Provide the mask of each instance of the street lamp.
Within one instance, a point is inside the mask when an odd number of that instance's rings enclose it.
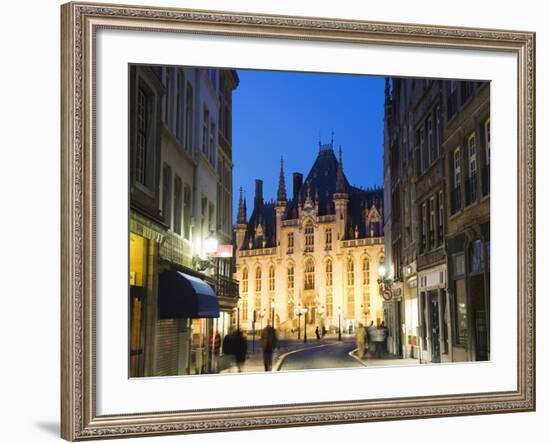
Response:
[[[302,313],[302,310],[300,305],[299,304],[296,310],[296,313],[298,317],[298,340],[300,340],[300,325]]]
[[[275,310],[275,301],[274,298],[271,302],[271,309],[272,327],[274,328]]]
[[[341,329],[341,308],[342,307],[338,306],[338,341],[340,341],[342,340]]]
[[[240,312],[241,298],[239,298],[237,302],[237,330],[241,329],[240,328]]]
[[[207,239],[206,237],[204,245],[205,253],[207,254],[213,254],[217,251],[218,245],[218,241],[215,236],[212,233]]]
[[[307,341],[307,314],[308,310],[307,307],[305,307],[303,308],[304,320],[304,343],[308,342]]]

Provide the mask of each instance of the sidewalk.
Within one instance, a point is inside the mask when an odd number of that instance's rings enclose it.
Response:
[[[367,367],[397,366],[403,366],[420,365],[418,359],[408,358],[402,358],[390,355],[386,355],[382,358],[378,358],[373,355],[369,352],[361,360],[357,355],[357,347],[349,353],[350,356],[358,361],[362,364]]]
[[[308,337],[308,341],[304,344],[303,339],[280,339],[279,346],[275,351],[273,355],[273,364],[272,371],[277,371],[286,355],[290,352],[295,351],[339,343],[337,338],[331,337],[317,340],[314,335],[313,339]],[[254,352],[252,352],[252,339],[247,340],[248,350],[247,359],[244,366],[243,372],[264,372],[263,355],[261,347],[257,339],[254,345]],[[222,373],[228,373],[237,372],[237,368],[234,363],[229,367],[219,372]]]

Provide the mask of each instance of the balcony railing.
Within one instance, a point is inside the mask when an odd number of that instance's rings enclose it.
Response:
[[[490,165],[488,164],[482,168],[482,195],[485,196],[489,194],[490,190]]]
[[[229,277],[218,275],[216,278],[214,285],[218,296],[221,297],[238,298],[239,290],[239,286],[237,281]]]
[[[477,174],[473,174],[471,177],[466,180],[466,206],[467,206],[475,202],[477,198]]]
[[[319,216],[318,219],[318,223],[321,223],[334,222],[336,218],[334,214],[327,214],[329,215]]]
[[[298,226],[299,224],[299,219],[289,219],[287,220],[283,220],[282,222],[282,226]]]
[[[239,256],[242,257],[262,256],[263,255],[274,255],[276,252],[276,248],[258,248],[260,249],[243,250],[239,252]]]
[[[367,238],[350,240],[346,240],[342,241],[342,246],[343,248],[352,247],[363,246],[383,244],[383,237],[369,237]]]
[[[451,214],[454,214],[461,210],[461,189],[460,185],[456,187],[451,191]]]

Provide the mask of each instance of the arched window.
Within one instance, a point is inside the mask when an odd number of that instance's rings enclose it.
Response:
[[[269,269],[269,291],[274,291],[275,287],[275,269],[273,265],[271,265]]]
[[[254,310],[258,312],[262,311],[261,310],[261,279],[262,275],[261,268],[257,266],[255,273],[255,284],[254,305]]]
[[[244,293],[248,293],[248,268],[245,267],[242,272],[242,292]]]
[[[305,265],[304,282],[304,289],[314,289],[315,285],[314,284],[314,264],[313,259],[309,258],[306,261]]]
[[[333,269],[332,260],[327,260],[325,269],[326,275],[326,286],[328,287],[332,287],[333,283],[333,274],[332,276]]]
[[[326,280],[326,317],[330,319],[333,315],[333,291],[332,287],[333,283],[333,267],[332,260],[328,259],[325,266]]]
[[[325,250],[331,250],[332,248],[332,230],[331,228],[327,228],[326,230],[325,228]]]
[[[248,319],[248,294],[244,293],[242,298],[241,317],[243,321],[247,321]]]
[[[370,283],[370,263],[368,258],[364,258],[363,261],[362,276],[363,274],[363,285],[367,287]]]
[[[255,279],[255,290],[256,292],[260,292],[261,290],[261,268],[259,267],[256,268]]]
[[[370,309],[370,263],[369,258],[365,257],[362,264],[362,272],[363,290],[362,315],[367,315],[367,313]]]
[[[248,297],[249,281],[249,277],[248,268],[244,267],[242,271],[242,305],[240,310],[241,312],[241,318],[244,322],[248,320]]]
[[[294,236],[293,232],[289,232],[287,235],[287,252],[288,254],[292,254],[294,249]]]
[[[308,251],[313,251],[314,243],[314,229],[313,224],[311,221],[307,221],[306,225],[305,226],[305,245]]]
[[[292,290],[294,289],[294,269],[293,265],[290,265],[287,269],[287,289]]]
[[[347,275],[347,285],[350,286],[354,286],[354,263],[352,258],[350,256],[347,261],[346,273]]]
[[[470,274],[482,273],[484,269],[483,252],[482,244],[481,240],[476,240],[471,243],[470,250]]]
[[[350,256],[347,261],[346,270],[346,281],[347,285],[346,292],[346,309],[348,318],[353,318],[355,315],[355,295],[354,286],[355,282],[354,275],[354,264],[353,260]]]

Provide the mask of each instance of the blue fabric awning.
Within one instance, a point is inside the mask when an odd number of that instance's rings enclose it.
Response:
[[[218,298],[211,286],[204,281],[198,278],[179,271],[166,271],[161,273],[159,277],[158,302],[159,319],[187,318],[216,318],[220,316],[219,303]]]

